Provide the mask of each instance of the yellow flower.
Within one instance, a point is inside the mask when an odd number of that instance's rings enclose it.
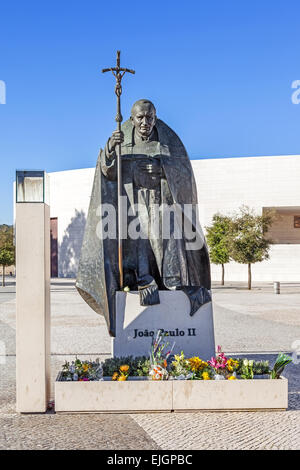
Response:
[[[127,376],[126,375],[123,375],[119,376],[117,380],[120,381],[126,381],[127,380]]]
[[[129,366],[127,365],[121,365],[120,367],[120,371],[123,372],[128,372],[129,368]]]
[[[227,362],[227,370],[230,372],[234,371],[234,369],[237,369],[239,364],[238,361],[235,360],[231,358],[229,358]]]
[[[114,372],[114,374],[112,376],[112,380],[116,381],[118,377],[119,373],[118,375],[118,372]]]
[[[232,375],[229,377],[228,376],[228,380],[236,380],[236,377]]]
[[[203,372],[202,375],[203,380],[210,380],[210,377],[208,372]]]
[[[201,370],[208,366],[207,362],[203,361],[198,357],[193,357],[188,359],[191,370],[195,372],[196,371]]]
[[[87,372],[89,368],[89,365],[85,363],[82,365],[82,367],[84,372]]]

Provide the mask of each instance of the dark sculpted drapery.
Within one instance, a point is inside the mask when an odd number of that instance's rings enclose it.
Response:
[[[134,140],[134,129],[130,119],[123,124],[124,140],[122,147],[122,164],[123,194],[126,198],[129,214],[128,223],[136,217],[135,204],[144,209],[138,215],[140,230],[148,235],[143,238],[133,239],[129,237],[123,241],[124,286],[128,285],[132,289],[138,289],[154,280],[159,289],[182,289],[190,298],[192,315],[203,304],[210,300],[210,269],[207,247],[198,221],[197,196],[195,181],[190,161],[182,143],[176,134],[161,120],[156,121],[153,141],[136,144]],[[117,213],[116,160],[109,155],[107,149],[101,150],[97,163],[92,193],[79,266],[76,287],[86,302],[98,313],[104,315],[110,335],[115,336],[115,295],[119,288],[118,257],[117,239],[99,236],[100,207],[104,204],[111,204]],[[159,176],[144,180],[145,176],[139,170],[140,161],[147,159],[160,167]],[[168,217],[169,235],[165,239],[163,233],[164,221]],[[170,216],[169,207],[175,211],[174,217]],[[191,230],[196,238],[191,241]],[[190,228],[187,234],[186,226]],[[181,236],[177,237],[180,230]],[[162,209],[157,211],[158,206]]]

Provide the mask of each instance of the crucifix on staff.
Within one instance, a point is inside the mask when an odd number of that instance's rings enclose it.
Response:
[[[122,290],[124,286],[123,271],[123,264],[122,241],[121,235],[122,219],[121,197],[122,195],[122,180],[121,157],[121,143],[118,144],[117,159],[117,170],[118,192],[118,259],[119,271],[120,287]],[[117,62],[116,67],[103,69],[102,72],[103,73],[111,71],[116,79],[115,92],[117,99],[117,113],[115,119],[117,123],[117,130],[120,135],[121,132],[121,123],[123,119],[121,112],[121,102],[122,86],[121,81],[126,72],[133,74],[135,74],[134,70],[120,67],[120,51],[117,51]]]

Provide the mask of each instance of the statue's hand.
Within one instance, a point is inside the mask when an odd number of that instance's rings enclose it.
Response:
[[[109,151],[112,152],[115,150],[116,146],[123,143],[124,141],[124,133],[121,131],[120,131],[117,130],[113,132],[108,142]]]

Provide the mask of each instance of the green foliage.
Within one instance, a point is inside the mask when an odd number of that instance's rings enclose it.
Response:
[[[145,356],[138,357],[128,356],[126,357],[114,358],[106,359],[103,365],[103,375],[111,377],[114,373],[119,371],[120,366],[125,365],[129,365],[130,369],[129,376],[148,376],[150,369],[150,359]]]
[[[279,379],[283,371],[286,366],[287,365],[292,362],[292,358],[289,356],[285,354],[282,353],[278,355],[278,356],[271,372],[271,378],[274,379]]]
[[[254,362],[255,361],[251,360],[244,359],[241,367],[240,368],[240,374],[242,379],[253,379],[254,375],[254,370],[253,365],[254,367]]]
[[[254,375],[269,375],[270,373],[269,361],[257,361],[240,358],[238,359],[239,365],[237,370],[237,374],[241,376],[242,379],[252,379]]]
[[[255,375],[263,375],[270,374],[270,372],[269,361],[265,360],[267,361],[254,361],[253,370]]]
[[[0,249],[0,265],[2,265],[4,267],[13,265],[15,261],[15,256],[13,251],[5,248],[1,248],[3,249]]]
[[[1,225],[0,228],[0,265],[5,266],[9,266],[15,263],[15,250],[13,238],[13,227],[5,225]]]
[[[246,264],[250,264],[262,261],[269,258],[269,251],[272,241],[266,238],[265,235],[272,223],[274,218],[272,212],[266,212],[262,215],[256,215],[253,210],[246,206],[242,206],[239,213],[234,216],[231,221],[230,246],[230,255],[235,262]]]
[[[218,213],[214,215],[212,221],[212,225],[206,228],[207,235],[206,236],[210,251],[210,259],[212,263],[217,264],[225,264],[229,262],[230,258],[230,251],[229,240],[231,220],[230,217],[224,216]]]
[[[6,225],[1,225],[0,228],[0,264],[3,269],[3,286],[5,283],[5,267],[13,265],[15,262],[15,250],[13,238],[13,227]]]
[[[60,380],[65,381],[79,381],[83,380],[92,381],[99,381],[102,377],[102,368],[98,358],[95,362],[87,361],[82,361],[77,358],[70,364],[67,360],[62,367],[61,375],[60,376]]]

